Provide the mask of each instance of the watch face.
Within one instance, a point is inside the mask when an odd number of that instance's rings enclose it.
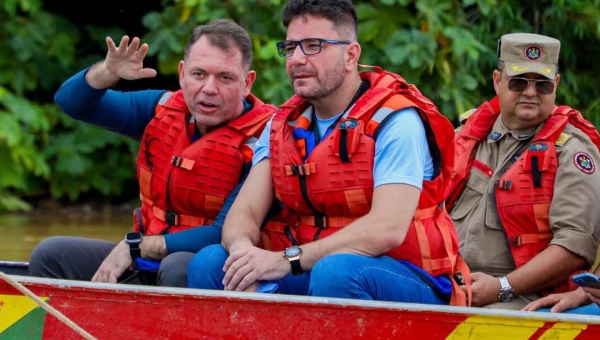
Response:
[[[503,291],[500,293],[499,300],[503,302],[510,302],[514,300],[515,296],[515,292],[511,290],[506,290],[508,291]]]
[[[138,243],[141,241],[142,235],[140,232],[130,232],[132,233],[127,233],[125,237],[125,242],[129,244],[134,243]]]
[[[293,257],[297,256],[301,253],[301,249],[300,248],[296,246],[294,246],[286,248],[284,252],[286,257]]]

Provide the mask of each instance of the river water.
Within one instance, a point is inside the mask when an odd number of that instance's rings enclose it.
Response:
[[[87,213],[68,213],[54,214],[30,212],[17,215],[0,215],[0,261],[28,261],[31,251],[42,240],[50,236],[78,236],[112,241],[116,242],[122,240],[125,234],[132,229],[132,214],[128,211],[111,211],[106,213],[91,212]],[[600,264],[600,250],[594,268]]]
[[[71,214],[65,213],[53,214],[29,212],[17,215],[0,215],[0,261],[28,261],[31,251],[41,240],[50,236],[74,236],[94,238],[112,241],[122,240],[124,236],[132,227],[132,217],[131,212],[91,213],[87,214],[83,213]]]

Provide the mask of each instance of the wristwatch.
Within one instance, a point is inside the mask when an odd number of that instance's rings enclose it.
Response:
[[[509,282],[506,276],[504,276],[499,278],[501,286],[501,289],[498,297],[499,301],[504,302],[509,302],[513,301],[516,295],[516,294],[514,290],[509,283]]]
[[[142,233],[140,232],[130,232],[125,235],[124,241],[128,244],[129,244],[130,249],[130,253],[132,260],[134,260],[141,257],[141,252],[140,245],[142,238]]]
[[[304,272],[301,266],[300,261],[300,257],[302,253],[302,249],[300,247],[296,246],[291,246],[287,248],[286,248],[283,253],[283,257],[287,259],[290,263],[293,276],[294,275],[299,275],[303,273]]]

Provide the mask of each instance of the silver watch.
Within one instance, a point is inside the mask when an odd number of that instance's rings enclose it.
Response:
[[[499,278],[501,286],[501,289],[498,297],[499,301],[504,302],[509,302],[513,301],[516,295],[514,290],[511,286],[506,276],[504,276]]]

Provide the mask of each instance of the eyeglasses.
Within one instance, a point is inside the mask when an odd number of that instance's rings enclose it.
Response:
[[[507,77],[508,85],[508,90],[515,92],[520,93],[526,90],[530,83],[533,83],[535,89],[538,94],[542,95],[546,95],[550,94],[554,91],[555,85],[554,81],[541,79],[532,79],[517,77]]]
[[[332,40],[328,39],[312,38],[300,40],[289,40],[281,41],[277,43],[278,54],[282,57],[289,57],[293,56],[295,49],[299,45],[302,51],[306,55],[314,55],[320,53],[322,48],[323,43],[338,45],[344,44],[348,45],[352,42],[348,41]]]

